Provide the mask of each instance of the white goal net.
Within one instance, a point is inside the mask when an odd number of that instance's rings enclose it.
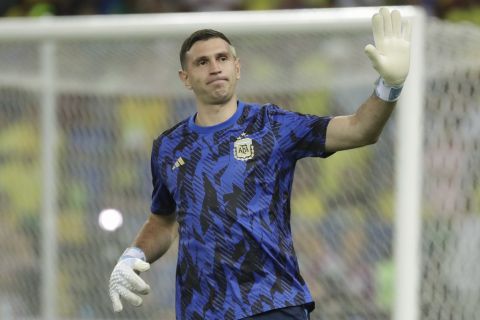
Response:
[[[194,99],[177,78],[179,49],[183,40],[194,29],[171,32],[138,32],[128,27],[132,17],[125,17],[125,27],[112,36],[84,33],[68,38],[68,28],[88,29],[93,20],[79,18],[68,21],[63,36],[54,19],[42,21],[43,26],[20,20],[0,22],[5,32],[0,34],[0,253],[0,319],[46,318],[77,319],[140,318],[174,320],[174,283],[176,264],[176,245],[143,276],[153,289],[141,308],[126,307],[123,313],[114,315],[108,295],[108,277],[120,254],[131,242],[148,215],[151,189],[149,167],[151,143],[158,134],[194,112]],[[420,319],[475,319],[479,313],[480,287],[480,189],[479,182],[480,152],[480,31],[478,27],[428,20],[426,27],[426,74],[423,131],[420,258],[418,315]],[[291,219],[295,246],[303,275],[316,301],[312,319],[391,319],[396,297],[393,243],[395,237],[396,145],[400,139],[394,115],[377,144],[356,150],[341,152],[325,160],[305,159],[299,163],[295,176]],[[293,24],[289,30],[239,28],[234,32],[225,31],[235,45],[242,64],[239,95],[242,100],[275,103],[284,108],[305,113],[338,115],[352,113],[372,92],[376,75],[363,51],[364,46],[373,41],[367,17],[353,17],[351,25],[312,27],[305,23]],[[112,233],[102,229],[98,221],[99,213],[107,208],[115,208],[123,214],[123,225]],[[32,36],[13,36],[8,34],[10,24]],[[38,26],[51,31],[51,39],[45,44],[46,34],[35,33]],[[183,15],[186,24],[193,15]]]

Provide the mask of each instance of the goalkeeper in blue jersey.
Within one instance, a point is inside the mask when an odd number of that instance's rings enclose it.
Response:
[[[304,157],[327,157],[335,152],[375,143],[393,110],[409,70],[410,26],[402,24],[400,13],[383,8],[371,19],[375,45],[366,46],[365,51],[380,76],[373,93],[353,115],[330,117],[305,115],[284,110],[272,104],[260,105],[239,100],[236,93],[236,86],[240,76],[240,62],[230,41],[223,33],[209,29],[196,31],[183,43],[180,54],[181,68],[179,76],[185,87],[193,91],[196,101],[197,113],[163,133],[154,141],[151,158],[153,188],[151,214],[134,241],[132,247],[126,249],[112,272],[110,280],[110,295],[115,311],[122,311],[121,298],[137,306],[143,302],[139,295],[148,293],[149,287],[138,274],[146,270],[167,251],[174,239],[178,228],[179,240],[178,261],[176,277],[176,318],[188,320],[207,319],[211,320],[250,319],[308,319],[314,305],[310,292],[300,273],[293,245],[290,226],[290,198],[293,177],[296,161]]]

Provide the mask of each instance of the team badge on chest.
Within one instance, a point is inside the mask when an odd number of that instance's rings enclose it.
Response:
[[[243,133],[237,139],[234,143],[234,155],[235,159],[245,161],[253,158],[254,156],[254,145],[253,147],[252,139],[247,137],[245,133]]]

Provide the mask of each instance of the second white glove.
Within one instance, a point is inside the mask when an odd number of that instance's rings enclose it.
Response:
[[[109,289],[109,293],[113,306],[114,312],[120,312],[123,308],[120,298],[122,298],[135,306],[140,306],[144,300],[138,295],[145,295],[149,293],[150,287],[136,272],[142,272],[146,271],[150,268],[150,264],[138,258],[123,255],[114,268],[110,276]]]

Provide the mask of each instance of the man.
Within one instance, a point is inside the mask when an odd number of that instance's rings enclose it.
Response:
[[[194,33],[183,43],[180,54],[182,69],[179,76],[184,85],[195,93],[197,113],[163,133],[154,141],[151,159],[153,187],[151,214],[137,236],[132,246],[126,250],[113,270],[110,280],[110,294],[115,312],[123,309],[120,297],[137,306],[143,302],[138,294],[147,294],[150,288],[136,273],[148,270],[150,265],[166,252],[174,239],[178,224],[179,246],[176,285],[176,319],[307,319],[314,305],[311,295],[299,272],[290,230],[290,194],[296,160],[308,156],[327,157],[335,152],[375,143],[394,108],[409,69],[410,27],[402,28],[400,13],[383,8],[371,19],[376,47],[369,45],[364,49],[380,75],[373,95],[365,101],[353,115],[333,117],[320,117],[289,112],[270,104],[262,106],[238,101],[235,89],[240,76],[240,62],[228,38],[215,30],[201,30]]]

